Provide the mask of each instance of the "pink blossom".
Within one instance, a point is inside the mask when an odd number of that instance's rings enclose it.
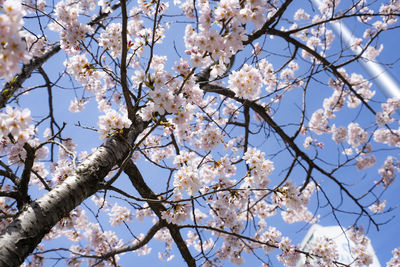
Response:
[[[230,89],[235,92],[238,97],[241,97],[246,99],[253,100],[257,99],[258,95],[260,94],[261,82],[261,76],[258,70],[249,65],[245,64],[240,71],[233,71],[231,75],[229,75],[229,81]]]
[[[382,200],[384,201],[378,201],[374,204],[372,204],[372,205],[368,207],[371,211],[375,213],[379,213],[383,212],[383,211],[385,208],[386,204],[386,200]]]
[[[310,18],[310,15],[305,12],[304,9],[298,9],[294,15],[294,19],[297,20],[306,20]]]

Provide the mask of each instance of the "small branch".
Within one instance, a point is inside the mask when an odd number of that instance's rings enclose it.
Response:
[[[19,196],[20,195],[16,192],[4,191],[0,191],[0,197],[6,197],[18,200]]]
[[[196,266],[195,260],[191,254],[186,244],[179,231],[179,227],[176,225],[167,223],[162,217],[162,212],[167,210],[161,203],[153,202],[147,202],[150,207],[156,214],[169,230],[171,235],[175,242],[182,256],[186,262],[188,266],[192,267]],[[129,160],[124,167],[124,171],[128,176],[132,184],[142,197],[152,199],[157,199],[157,197],[152,190],[148,187],[143,178],[139,170],[133,162]]]
[[[101,258],[102,258],[106,259],[114,256],[118,254],[124,253],[130,251],[134,251],[146,245],[154,236],[159,230],[165,226],[163,221],[158,221],[157,223],[152,226],[143,239],[139,240],[136,244],[129,246],[117,249],[110,252],[101,256]]]
[[[16,185],[19,183],[20,178],[17,176],[15,174],[11,169],[10,167],[0,160],[0,166],[4,168],[6,170],[2,171],[1,169],[0,174],[1,175],[2,175],[8,178]]]
[[[34,70],[40,67],[51,57],[61,50],[60,44],[55,44],[52,49],[45,53],[43,56],[31,59],[29,63],[24,65],[20,74],[15,75],[13,79],[5,85],[0,95],[0,109],[5,107],[9,99],[18,89],[22,87],[22,85],[25,81],[25,80],[29,78]]]
[[[251,43],[256,39],[260,37],[265,34],[268,28],[274,23],[274,27],[275,26],[277,22],[276,20],[277,18],[279,22],[279,19],[283,14],[289,5],[293,0],[288,0],[284,2],[276,13],[268,20],[266,22],[262,27],[262,28],[258,30],[249,36],[248,40],[244,42],[244,45],[250,44]]]
[[[127,60],[127,49],[128,51],[127,44],[127,20],[126,0],[121,0],[120,3],[121,3],[122,21],[122,28],[121,32],[122,38],[122,45],[121,64],[120,68],[121,78],[121,85],[123,93],[124,98],[126,103],[128,114],[128,118],[132,121],[134,121],[135,116],[134,114],[134,110],[127,82],[127,68],[126,64]]]
[[[26,158],[24,162],[24,168],[20,182],[18,185],[19,192],[22,198],[23,199],[21,199],[23,203],[18,203],[17,207],[20,209],[22,208],[21,204],[23,204],[27,203],[31,201],[29,196],[28,195],[28,187],[30,179],[32,169],[35,157],[35,149],[31,147],[28,143],[24,143],[24,148],[26,151]]]

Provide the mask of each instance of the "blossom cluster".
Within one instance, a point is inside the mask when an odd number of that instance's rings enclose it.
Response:
[[[229,87],[237,96],[245,99],[254,100],[258,98],[260,91],[262,83],[261,76],[258,70],[252,66],[246,64],[238,71],[233,71],[229,76]]]
[[[272,226],[269,226],[267,230],[267,224],[264,219],[259,221],[258,225],[259,229],[257,233],[256,239],[264,243],[265,244],[269,244],[277,246],[281,240],[282,238],[282,234],[279,230]],[[272,250],[273,252],[274,247],[272,246],[265,245],[264,248],[266,254],[271,252]]]
[[[145,120],[150,120],[156,112],[158,115],[170,114],[175,114],[176,116],[172,121],[175,126],[185,127],[191,118],[192,104],[194,103],[199,104],[203,101],[201,98],[203,94],[199,87],[195,82],[194,78],[190,77],[183,81],[172,77],[174,75],[163,69],[167,58],[155,55],[150,68],[154,70],[154,72],[145,77],[145,72],[141,70],[137,70],[132,78],[136,86],[144,84],[149,88],[148,93],[148,101],[145,107],[140,110],[140,116]],[[174,68],[179,75],[186,75],[189,71],[187,62],[183,60],[175,63]]]
[[[122,25],[119,23],[113,23],[108,25],[106,29],[100,34],[99,41],[100,39],[99,45],[105,49],[110,49],[111,51],[111,56],[116,57],[120,56],[122,49],[122,36],[121,38]]]
[[[356,166],[358,170],[361,170],[372,167],[376,162],[376,157],[373,155],[369,156],[365,156],[365,153],[361,153],[362,156],[357,158],[356,162]]]
[[[223,73],[232,56],[238,51],[243,48],[243,41],[247,40],[246,30],[244,29],[243,25],[249,22],[253,23],[256,30],[261,27],[266,14],[271,15],[277,11],[265,0],[252,1],[241,4],[235,0],[225,0],[220,2],[214,7],[207,1],[201,1],[198,3],[199,23],[199,31],[196,31],[190,24],[186,28],[185,35],[186,53],[191,56],[191,62],[194,67],[204,67],[211,63],[211,60],[217,63],[213,67],[211,76],[215,78]],[[193,7],[189,0],[182,5],[185,9],[185,13],[189,18],[193,16]],[[220,35],[218,27],[222,28],[225,27],[227,35]],[[203,57],[204,53],[209,56]],[[217,26],[213,27],[213,22]]]
[[[243,158],[250,167],[250,175],[247,180],[252,187],[259,188],[266,188],[271,180],[267,177],[273,173],[274,167],[273,162],[265,159],[265,153],[255,148],[248,148],[248,150],[244,153]]]
[[[55,186],[59,184],[65,180],[66,178],[72,174],[74,170],[70,160],[66,158],[58,160],[56,163],[52,163],[51,170],[52,170],[51,175],[52,176],[51,185]]]
[[[197,193],[201,186],[200,178],[198,174],[198,170],[194,167],[196,166],[188,165],[190,166],[184,165],[174,174],[174,182],[173,184],[175,188],[178,192],[185,191],[189,194],[188,195],[192,196]]]
[[[368,133],[357,123],[350,123],[348,126],[348,142],[352,147],[356,147],[367,143],[368,139]]]
[[[7,105],[4,113],[0,113],[0,153],[7,154],[9,164],[23,165],[28,153],[24,147],[24,143],[28,143],[32,148],[36,147],[40,144],[39,140],[36,136],[36,128],[28,123],[31,121],[30,110],[26,109],[22,110],[22,111],[17,108],[13,108]],[[46,157],[48,152],[48,147],[42,147],[35,150],[34,161],[32,168],[38,171],[37,173],[46,173],[43,165],[37,161]]]
[[[12,215],[12,212],[6,208],[8,207],[10,200],[4,197],[0,197],[0,212],[4,214],[5,215]],[[0,221],[0,231],[3,231],[12,221],[12,216],[6,216],[8,217]],[[12,186],[7,185],[2,187],[2,190],[6,191],[10,191],[11,187]]]
[[[173,146],[171,145],[163,145],[161,136],[151,134],[147,136],[147,137],[143,142],[142,144],[143,148],[142,153],[147,156],[146,157],[150,158],[152,162],[159,163],[159,162],[172,156],[173,154]],[[168,127],[168,125],[165,126]]]
[[[45,37],[41,36],[39,37],[31,33],[27,32],[25,32],[24,36],[26,43],[28,49],[31,55],[35,57],[39,57],[43,55],[44,55],[44,53],[48,51],[49,47],[50,47]]]
[[[387,262],[386,266],[389,267],[395,267],[400,265],[400,248],[396,248],[392,251],[393,257],[389,260],[391,261]]]
[[[286,206],[286,210],[282,210],[281,213],[282,219],[287,223],[291,224],[297,222],[301,222],[316,223],[319,219],[319,215],[316,216],[308,210],[307,206],[313,194],[317,187],[317,185],[313,182],[309,182],[303,189],[298,197],[302,203],[296,209],[291,207]]]
[[[24,3],[23,8],[24,9],[29,13],[33,13],[37,10],[44,12],[44,10],[46,6],[46,0],[23,0]]]
[[[96,223],[96,224],[88,222],[85,228],[83,235],[89,243],[89,245],[83,248],[79,246],[71,246],[71,251],[73,252],[84,253],[88,254],[92,251],[98,255],[104,254],[114,249],[117,249],[123,246],[122,240],[112,231],[102,231],[100,225]],[[97,260],[95,259],[88,259],[87,261],[88,265],[92,265],[96,264]],[[115,261],[118,261],[120,257],[117,254]]]
[[[313,254],[317,255],[319,258],[315,261],[324,263],[328,266],[332,264],[333,264],[333,262],[338,260],[339,256],[338,249],[336,244],[332,239],[325,237],[318,237],[310,244],[309,251]]]
[[[390,25],[396,23],[398,19],[397,16],[392,15],[395,14],[399,12],[400,10],[400,3],[397,1],[390,1],[390,2],[386,4],[382,4],[379,10],[380,14],[382,14],[382,19],[386,24]]]
[[[385,124],[391,123],[395,121],[394,117],[393,119],[393,115],[394,115],[396,110],[400,107],[400,99],[389,98],[386,103],[382,103],[382,111],[377,113],[376,116],[376,120],[378,125],[381,126]]]
[[[347,140],[352,147],[356,147],[364,144],[367,142],[368,134],[357,124],[349,123],[347,133],[344,127],[338,127],[334,124],[330,126],[329,120],[336,118],[336,112],[340,111],[344,106],[347,99],[347,108],[355,108],[361,104],[360,96],[364,102],[367,102],[374,96],[375,92],[370,90],[371,84],[360,75],[354,73],[349,76],[343,68],[337,70],[342,77],[348,81],[348,84],[351,84],[351,90],[344,90],[344,81],[330,79],[329,86],[333,88],[333,92],[331,96],[323,100],[323,109],[316,110],[312,115],[307,127],[313,132],[319,135],[326,133],[332,133],[332,139],[338,144]],[[386,113],[378,113],[377,115],[378,119],[383,120],[388,119]],[[386,110],[391,111],[391,103],[385,106]],[[354,94],[350,91],[354,91],[358,94]]]
[[[25,63],[29,62],[30,56],[27,50],[26,43],[22,40],[23,36],[21,29],[23,25],[23,20],[24,12],[20,0],[8,0],[0,2],[1,13],[0,14],[0,78],[8,80],[16,73],[20,71],[20,62]]]
[[[395,130],[391,130],[384,128],[380,128],[374,132],[374,141],[392,146],[400,147],[400,134],[399,136],[400,131],[399,129]]]
[[[83,262],[82,258],[77,258],[75,253],[85,254],[89,254],[93,253],[98,255],[106,253],[123,246],[123,241],[112,231],[103,231],[103,230],[99,223],[91,223],[84,209],[77,208],[69,213],[70,214],[55,225],[55,226],[45,238],[48,240],[57,238],[63,236],[75,243],[81,243],[85,238],[87,242],[85,246],[72,244],[70,248],[71,256],[67,263],[70,266],[80,266]],[[108,203],[102,199],[98,198],[93,199],[97,205],[104,207],[108,211]],[[88,258],[86,264],[91,265],[95,265],[97,260],[92,258]],[[117,254],[114,260],[117,262],[120,258]]]
[[[330,128],[329,127],[327,118],[324,114],[324,111],[321,109],[319,109],[315,112],[314,112],[310,120],[308,126],[310,130],[319,135],[323,133],[325,133],[329,132]]]
[[[283,253],[277,256],[277,259],[281,262],[286,266],[295,266],[295,265],[299,259],[299,253],[297,253],[296,248],[297,250],[297,246],[293,245],[291,241],[288,237],[283,237],[279,243],[279,249],[283,251]]]
[[[88,24],[79,22],[79,14],[92,10],[96,7],[96,2],[93,0],[85,0],[81,1],[67,0],[58,2],[55,8],[55,14],[57,18],[57,22],[58,23],[54,22],[49,25],[50,29],[56,32],[59,32],[61,39],[60,45],[68,54],[73,55],[80,53],[80,46],[79,41],[82,41],[88,33],[92,32],[92,28]]]
[[[273,201],[279,206],[286,206],[287,208],[296,210],[298,208],[302,205],[302,202],[300,198],[299,199],[300,193],[299,188],[295,186],[296,185],[291,182],[293,181],[289,181],[284,185],[286,186],[280,187],[278,188],[273,196]]]
[[[272,63],[268,62],[264,57],[258,64],[258,68],[262,77],[262,81],[266,86],[266,88],[265,88],[267,92],[271,92],[277,88],[278,84],[278,80],[275,73]]]
[[[131,124],[131,121],[127,118],[127,114],[122,115],[115,110],[114,109],[110,109],[105,111],[105,115],[100,116],[98,124],[99,128],[100,139],[104,139],[111,136],[111,135],[120,133],[121,130],[125,128],[129,128]]]
[[[370,245],[370,241],[368,237],[363,234],[363,230],[357,229],[353,227],[351,227],[349,231],[349,239],[354,242],[354,246],[352,246],[352,251],[351,251],[355,260],[354,266],[368,266],[373,263],[373,259],[371,253],[368,249]]]
[[[31,121],[31,111],[28,109],[21,110],[7,106],[4,113],[0,113],[0,138],[7,138],[10,133],[20,144],[25,143],[28,139],[32,132],[32,129],[29,128],[29,124]]]
[[[140,10],[142,10],[146,16],[153,16],[156,11],[160,14],[162,14],[165,12],[167,12],[169,6],[168,2],[164,2],[160,1],[158,5],[155,5],[153,2],[145,0],[139,0],[138,3]],[[156,10],[157,8],[155,7],[158,7],[158,10]]]
[[[217,226],[224,227],[232,230],[230,231],[238,232],[243,226],[244,217],[244,213],[241,212],[244,208],[246,204],[246,196],[245,192],[237,190],[233,190],[224,192],[217,193],[215,197],[217,200],[212,202],[212,210],[210,210],[210,215],[214,220],[211,222]],[[220,184],[218,189],[223,189],[224,184]]]
[[[77,55],[71,56],[69,59],[64,62],[64,64],[66,68],[68,73],[72,75],[76,80],[84,85],[88,91],[91,88],[87,86],[90,83],[94,83],[96,79],[97,80],[103,77],[101,72],[95,69],[94,65],[92,65],[84,54],[79,54]]]
[[[320,55],[324,56],[326,52],[330,47],[335,37],[332,30],[328,28],[325,24],[319,24],[318,22],[322,21],[327,18],[324,13],[331,9],[334,1],[329,0],[327,1],[321,1],[319,5],[318,4],[320,10],[323,15],[314,15],[311,20],[312,23],[317,23],[316,27],[311,28],[307,27],[301,30],[295,31],[293,35],[299,38],[306,43],[307,46],[312,50],[319,53]],[[310,15],[302,9],[298,9],[295,13],[293,17],[296,22],[293,23],[288,30],[296,30],[304,25],[304,21],[310,22]],[[315,59],[309,52],[304,49],[302,51],[302,57],[306,59],[306,58]],[[297,23],[301,23],[300,27]]]
[[[110,224],[114,226],[121,224],[123,222],[127,222],[132,220],[132,217],[131,210],[125,207],[121,206],[116,203],[112,206],[110,213],[109,212],[110,220]]]
[[[147,244],[134,251],[137,252],[138,256],[142,256],[147,255],[151,252],[152,248],[150,247]],[[136,245],[145,238],[145,234],[141,233],[135,240],[133,243],[133,245]]]
[[[75,98],[74,100],[70,102],[69,111],[74,112],[72,113],[81,112],[84,108],[85,104],[88,102],[87,100],[82,98],[80,99]]]
[[[188,203],[182,203],[184,204],[177,203],[179,204],[172,204],[170,208],[167,210],[162,212],[162,218],[168,222],[168,223],[177,224],[182,222],[189,218],[190,211],[192,206]]]
[[[223,142],[223,136],[220,129],[217,128],[212,126],[208,125],[205,130],[197,134],[198,138],[197,146],[201,149],[207,151],[214,149],[218,146],[217,145]]]
[[[384,209],[386,205],[386,200],[382,200],[384,201],[378,201],[374,204],[369,206],[368,208],[373,212],[375,213],[379,213],[383,212]]]
[[[388,156],[385,161],[381,168],[377,171],[381,176],[381,180],[385,188],[386,187],[387,187],[393,183],[395,179],[396,174],[399,170],[399,164],[396,158],[392,156]]]
[[[336,144],[339,144],[347,140],[348,136],[348,132],[346,128],[344,127],[336,127],[336,125],[333,125],[332,128],[332,140],[334,140]],[[350,129],[350,126],[349,127]]]
[[[203,251],[207,251],[211,249],[215,244],[215,242],[210,238],[207,240],[203,240],[203,242],[200,242],[198,235],[196,234],[192,231],[188,231],[187,236],[188,237],[185,241],[188,246],[192,246],[199,252]]]
[[[298,187],[289,180],[285,185],[276,189],[271,197],[273,202],[277,206],[282,207],[286,207],[286,210],[282,210],[281,214],[282,218],[285,222],[290,224],[296,222],[303,221],[311,223],[315,223],[318,219],[318,215],[316,218],[306,207],[307,206],[312,195],[316,188],[315,183],[309,183],[300,193],[300,187]]]
[[[348,94],[347,101],[347,105],[349,108],[353,108],[357,107],[361,104],[361,100],[358,98],[360,97],[364,100],[362,101],[368,102],[375,95],[375,91],[371,90],[372,83],[365,79],[362,75],[354,73],[351,74],[350,77],[344,72],[343,73],[344,77],[349,81],[351,85],[353,90],[357,93],[357,95],[350,93]]]
[[[157,240],[161,241],[165,243],[165,251],[163,252],[159,252],[158,255],[159,259],[163,261],[169,261],[173,259],[174,258],[174,254],[171,253],[172,249],[173,243],[174,242],[171,235],[169,231],[166,227],[164,227],[157,232],[154,237]]]
[[[381,53],[383,49],[383,45],[381,44],[378,49],[372,46],[367,47],[363,55],[363,58],[368,59],[366,60],[372,61]]]
[[[331,127],[329,124],[328,117],[322,108],[314,112],[309,122],[308,126],[310,130],[319,135],[323,133],[332,133],[332,139],[336,144],[340,144],[346,141],[351,146],[343,150],[343,154],[350,155],[354,152],[353,148],[359,155],[356,160],[356,167],[360,170],[371,167],[376,163],[376,159],[374,155],[369,155],[372,151],[372,145],[369,141],[369,133],[357,123],[352,122],[348,124],[347,129],[343,126],[337,127],[334,123]],[[384,129],[379,129],[374,134],[375,141],[379,141],[383,143],[388,142],[384,139],[390,138],[391,134],[391,131]],[[319,147],[322,148],[323,144],[310,136],[306,136],[303,146],[307,149],[314,143]]]

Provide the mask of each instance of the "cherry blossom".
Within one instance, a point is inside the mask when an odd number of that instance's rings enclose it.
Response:
[[[261,81],[261,76],[257,70],[246,64],[238,71],[233,71],[231,75],[229,76],[229,80],[230,88],[235,92],[237,96],[247,99],[252,100],[256,99],[260,93]]]
[[[328,238],[324,237],[317,237],[310,245],[310,252],[316,255],[321,257],[320,261],[329,265],[338,260],[339,256],[338,249],[335,242],[332,240]]]
[[[368,207],[372,212],[377,213],[381,213],[385,208],[386,204],[386,200],[382,200],[384,201],[378,201],[374,204]]]
[[[388,56],[388,36],[398,34],[399,1],[380,2],[323,0],[319,6],[312,1],[303,6],[294,6],[295,1],[181,0],[169,1],[62,0],[51,3],[41,0],[0,0],[0,77],[2,84],[0,99],[0,263],[8,250],[17,255],[9,259],[13,265],[44,266],[54,260],[69,266],[123,266],[132,257],[140,256],[175,262],[181,255],[187,266],[253,265],[255,260],[293,266],[299,265],[302,254],[306,256],[304,264],[366,266],[375,261],[369,248],[371,241],[363,232],[363,225],[368,225],[372,242],[376,240],[375,228],[380,228],[395,211],[387,207],[395,205],[389,201],[400,166],[396,150],[400,145],[399,114],[400,100],[396,98],[385,99],[378,91],[374,78],[360,74],[359,62],[382,62],[396,70],[397,60],[395,53]],[[291,232],[318,222],[325,223],[333,219],[342,226],[353,262],[342,262],[335,240],[324,236],[313,239],[305,252]],[[336,33],[334,23],[350,23],[356,30],[347,44],[344,34]],[[386,266],[398,266],[400,253],[397,247]],[[35,240],[22,245],[14,240]],[[354,225],[346,231],[345,224]]]
[[[1,3],[3,8],[0,14],[0,21],[1,25],[0,32],[0,38],[1,42],[0,51],[0,77],[8,80],[15,74],[20,71],[20,67],[19,62],[27,63],[30,58],[25,44],[22,39],[24,34],[20,31],[23,25],[23,20],[24,12],[21,5],[21,1],[7,0]]]
[[[400,253],[399,248],[395,248],[392,252],[393,256],[390,260],[391,261],[387,262],[386,266],[389,267],[394,267],[399,265],[400,263]]]
[[[119,206],[116,202],[112,208],[111,207],[110,218],[110,222],[113,226],[121,224],[122,222],[126,222],[132,220],[131,217],[131,212],[128,208],[120,206]]]
[[[124,115],[119,114],[118,112],[112,109],[106,111],[106,114],[99,117],[99,123],[98,121],[100,135],[100,139],[104,139],[109,136],[113,134],[118,134],[122,129],[127,128],[131,125],[131,121],[126,117],[126,114]]]

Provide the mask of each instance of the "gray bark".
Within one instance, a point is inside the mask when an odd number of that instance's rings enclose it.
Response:
[[[23,263],[24,259],[31,253],[53,226],[87,198],[101,188],[105,177],[115,165],[121,163],[128,154],[131,147],[129,144],[133,144],[138,135],[142,132],[146,125],[143,121],[137,120],[131,127],[125,139],[119,136],[114,137],[109,139],[77,167],[76,171],[58,186],[39,199],[23,207],[8,227],[0,234],[0,266],[18,266]]]

